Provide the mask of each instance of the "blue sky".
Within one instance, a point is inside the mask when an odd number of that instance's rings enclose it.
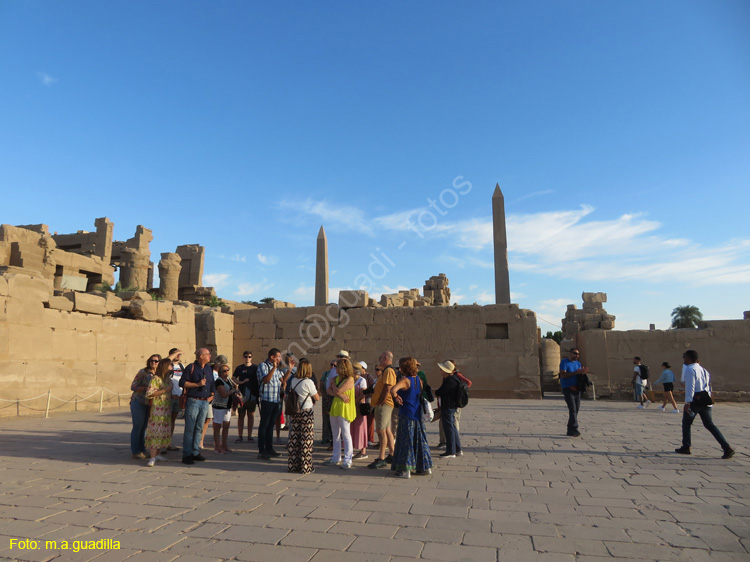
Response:
[[[207,253],[204,283],[229,300],[255,300],[270,296],[304,305],[313,303],[315,240],[321,224],[328,233],[332,289],[355,288],[370,276],[373,294],[421,286],[429,276],[447,273],[455,303],[494,302],[491,232],[491,195],[497,182],[505,193],[513,301],[538,313],[543,332],[559,324],[567,303],[579,303],[581,291],[604,291],[619,329],[666,327],[675,305],[697,305],[707,318],[739,318],[750,306],[750,236],[746,218],[750,200],[750,7],[745,1],[517,2],[311,3],[209,2],[62,2],[29,0],[0,2],[0,188],[4,197],[0,222],[14,224],[44,223],[60,233],[93,229],[94,217],[107,216],[115,222],[115,238],[126,240],[140,223],[153,230],[152,257],[185,243],[203,243]],[[388,269],[371,266],[377,257]]]

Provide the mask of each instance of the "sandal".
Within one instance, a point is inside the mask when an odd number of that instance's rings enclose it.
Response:
[[[243,440],[242,436],[239,437],[234,440],[235,443],[242,443],[243,441]]]

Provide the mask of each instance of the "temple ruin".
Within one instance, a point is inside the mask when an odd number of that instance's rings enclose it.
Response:
[[[711,365],[716,399],[750,400],[750,381],[736,366],[750,363],[750,312],[739,320],[707,321],[698,330],[614,330],[616,318],[605,310],[606,293],[583,292],[581,309],[571,303],[562,322],[563,345],[542,338],[535,313],[510,302],[504,220],[498,215],[502,194],[497,186],[493,200],[496,249],[496,305],[452,305],[448,276],[443,272],[428,278],[421,289],[407,289],[373,299],[366,290],[341,290],[337,303],[328,303],[327,241],[323,227],[318,232],[315,306],[297,307],[292,303],[273,301],[256,306],[228,301],[217,307],[216,290],[203,286],[205,248],[196,244],[179,245],[174,252],[163,252],[158,263],[159,287],[154,289],[154,265],[149,248],[154,234],[139,224],[132,238],[121,242],[113,239],[113,223],[105,217],[94,220],[95,231],[50,235],[47,225],[0,225],[0,358],[0,400],[18,400],[19,407],[0,410],[0,416],[38,412],[44,393],[71,396],[66,408],[79,401],[76,397],[94,387],[125,394],[134,375],[149,354],[179,347],[189,356],[197,347],[208,347],[214,355],[225,354],[237,365],[245,348],[262,358],[272,346],[309,358],[316,372],[322,372],[340,348],[371,362],[385,349],[419,358],[428,377],[438,385],[441,374],[436,364],[449,358],[473,379],[472,396],[502,398],[542,398],[544,393],[557,390],[556,372],[561,353],[574,346],[580,348],[599,397],[624,398],[631,395],[632,356],[639,355],[654,368],[666,359],[678,366],[683,349],[698,348],[704,361]],[[23,411],[19,404],[28,397],[29,403]],[[113,285],[119,270],[119,284]]]

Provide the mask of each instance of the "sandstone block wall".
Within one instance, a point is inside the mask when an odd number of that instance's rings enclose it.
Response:
[[[391,350],[396,358],[410,354],[420,361],[431,385],[439,385],[442,375],[436,364],[451,358],[473,382],[472,397],[541,398],[540,373],[536,318],[533,312],[512,305],[402,308],[355,308],[344,310],[335,305],[289,309],[236,310],[234,318],[234,351],[233,364],[240,364],[242,351],[251,349],[257,362],[263,361],[271,347],[292,351],[296,356],[310,359],[317,374],[322,374],[339,349],[347,349],[353,358],[365,360],[373,369],[382,350]]]
[[[211,351],[213,360],[220,354],[226,355],[231,361],[234,354],[233,350],[234,342],[233,332],[234,330],[234,316],[220,311],[214,308],[204,308],[195,314],[195,339],[197,348],[205,347]],[[231,364],[233,368],[243,362],[240,350],[240,362]]]
[[[0,382],[0,415],[44,415],[48,389],[55,396],[65,399],[88,396],[102,387],[118,393],[129,393],[130,384],[137,371],[145,365],[145,360],[152,352],[165,356],[171,347],[179,347],[186,352],[185,360],[189,361],[196,346],[194,313],[191,307],[170,304],[170,322],[152,322],[107,316],[108,297],[91,294],[74,293],[71,298],[52,295],[52,279],[34,278],[24,275],[7,273],[0,277]],[[68,411],[76,408],[75,402],[64,404],[53,398],[50,411]],[[77,409],[99,409],[99,394],[85,402],[78,401]],[[117,406],[119,401],[115,395],[104,393],[104,407]],[[29,402],[22,402],[20,408],[10,401],[35,397],[41,394],[45,397]],[[128,405],[128,396],[122,396],[119,405]],[[112,303],[121,300],[111,295]]]
[[[625,331],[594,330],[581,332],[577,337],[577,344],[582,354],[583,361],[591,370],[590,377],[595,381],[597,397],[609,396],[620,399],[631,399],[632,393],[633,356],[639,356],[649,368],[652,382],[660,376],[662,369],[661,365],[665,360],[670,364],[678,382],[674,387],[679,401],[684,395],[679,381],[682,365],[682,353],[689,348],[699,352],[701,364],[711,373],[714,397],[723,400],[750,401],[750,320],[724,320],[706,322],[706,327],[702,329],[660,330],[650,331],[643,330]],[[661,385],[656,385],[653,390],[662,391]]]

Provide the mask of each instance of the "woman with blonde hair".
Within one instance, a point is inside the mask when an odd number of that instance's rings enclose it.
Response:
[[[138,371],[131,384],[131,389],[132,393],[130,401],[130,407],[132,420],[131,441],[131,453],[134,459],[146,459],[145,434],[147,425],[149,418],[149,402],[146,396],[147,391],[152,378],[156,371],[157,365],[162,359],[159,354],[152,354],[147,360],[145,368]]]
[[[350,424],[356,417],[356,411],[354,381],[354,373],[352,365],[348,358],[339,358],[336,364],[336,377],[328,382],[327,393],[334,398],[330,410],[330,418],[333,437],[333,453],[331,458],[322,464],[327,465],[335,465],[342,461],[342,440],[344,449],[341,469],[350,469],[352,460],[352,441],[350,431]]]
[[[145,394],[146,398],[152,401],[144,443],[150,450],[150,458],[147,464],[148,467],[153,467],[156,461],[167,461],[166,457],[160,456],[159,451],[168,447],[171,442],[171,392],[172,388],[171,377],[173,366],[171,358],[166,358],[159,361]]]
[[[367,450],[368,441],[367,426],[367,414],[369,411],[369,406],[366,402],[366,396],[363,392],[368,388],[368,383],[365,377],[366,363],[358,361],[353,364],[355,375],[355,389],[356,417],[350,426],[353,450],[357,452],[355,459],[368,459]],[[364,407],[367,411],[362,411]]]
[[[404,376],[390,391],[395,403],[399,404],[399,416],[398,431],[392,465],[397,477],[409,478],[411,473],[422,474],[431,474],[432,460],[422,417],[421,398],[422,384],[418,374],[417,363],[415,359],[408,357],[398,366]]]
[[[290,430],[287,446],[288,452],[288,472],[293,473],[305,474],[314,472],[313,461],[314,427],[314,419],[313,408],[315,403],[320,397],[312,379],[313,373],[311,363],[305,357],[300,360],[295,376],[287,384],[288,392],[296,392],[298,399],[300,412],[289,416]]]

